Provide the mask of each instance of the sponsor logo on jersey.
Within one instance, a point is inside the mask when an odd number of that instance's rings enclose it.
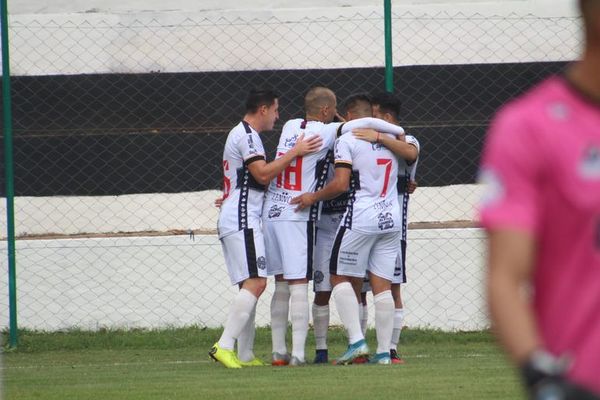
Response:
[[[258,152],[258,151],[254,142],[253,139],[252,135],[247,135],[248,140],[249,154],[257,154]]]
[[[372,150],[377,151],[379,151],[385,148],[384,147],[382,144],[378,143],[371,143],[372,149]]]
[[[284,143],[284,147],[287,148],[291,148],[295,145],[298,138],[298,135],[296,134],[293,136],[285,139]]]
[[[264,256],[259,256],[256,261],[257,267],[258,269],[263,270],[266,268],[266,260]]]
[[[385,213],[380,213],[378,216],[378,226],[380,230],[384,230],[393,228],[394,227],[394,223],[391,212],[387,212]]]
[[[282,212],[284,209],[284,207],[283,206],[279,207],[277,205],[273,205],[269,210],[268,214],[268,218],[276,218],[280,217]]]
[[[567,105],[561,102],[557,102],[550,104],[547,110],[551,119],[563,121],[569,117],[570,111]]]
[[[505,188],[503,183],[497,174],[493,170],[488,168],[485,168],[480,171],[478,178],[478,182],[483,185],[483,194],[480,201],[482,207],[488,206],[498,202],[504,198],[505,192]]]
[[[373,207],[376,211],[382,211],[392,207],[393,204],[392,201],[389,201],[384,199],[374,204]]]
[[[284,192],[280,193],[274,193],[271,195],[271,199],[273,202],[282,203],[288,204],[291,201],[292,197],[288,192]]]
[[[314,276],[313,278],[315,283],[318,283],[316,284],[323,282],[324,278],[324,274],[320,271],[316,271],[314,272]]]
[[[582,177],[588,179],[600,179],[600,149],[596,146],[593,145],[586,148],[583,155],[579,165],[579,171]]]

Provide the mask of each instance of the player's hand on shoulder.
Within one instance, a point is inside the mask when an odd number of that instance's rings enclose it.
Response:
[[[322,145],[323,139],[318,135],[314,135],[310,137],[306,138],[305,137],[304,133],[298,137],[294,146],[297,156],[302,156],[316,151],[320,149]]]
[[[366,128],[359,128],[352,130],[352,134],[358,139],[366,141],[371,143],[375,143],[377,141],[381,134],[375,130],[374,129]]]
[[[314,193],[305,193],[301,195],[291,199],[290,204],[295,205],[297,205],[295,211],[300,211],[307,207],[309,207],[316,202],[316,197]]]

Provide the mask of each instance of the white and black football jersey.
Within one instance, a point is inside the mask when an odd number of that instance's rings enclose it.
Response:
[[[348,192],[345,192],[333,199],[323,201],[322,203],[320,216],[316,226],[318,229],[335,232],[339,226],[348,204]],[[341,125],[338,131],[338,137],[343,133],[351,133],[352,129],[363,128],[369,128],[397,135],[405,133],[401,127],[376,118],[368,117],[364,117],[347,122]],[[329,169],[327,182],[331,181],[334,175],[334,167],[333,169],[334,160],[333,153],[329,160]]]
[[[344,192],[335,198],[328,200],[321,201],[321,210],[316,226],[320,230],[324,230],[335,233],[339,226],[347,207],[348,197],[348,192]],[[332,181],[334,174],[334,157],[332,152],[328,160],[328,173],[327,182]]]
[[[409,200],[408,185],[411,180],[415,181],[416,172],[418,161],[418,155],[417,158],[412,164],[408,164],[403,158],[398,158],[399,167],[398,168],[398,181],[397,185],[398,195],[398,202],[401,208],[402,224],[402,240],[406,240],[407,236],[408,214],[408,204]],[[407,143],[414,145],[417,149],[418,153],[420,153],[420,145],[418,141],[414,136],[406,135],[405,139]]]
[[[297,138],[303,133],[305,139],[317,135],[323,139],[323,144],[318,151],[297,158],[269,184],[263,210],[263,219],[270,221],[315,221],[318,217],[318,203],[299,212],[295,211],[296,206],[288,204],[291,199],[304,193],[313,192],[322,188],[326,182],[328,167],[328,158],[332,153],[337,131],[341,123],[334,123],[326,124],[319,121],[306,121],[302,119],[295,119],[287,121],[282,130],[278,144],[276,158],[280,158],[295,145]]]
[[[218,233],[220,238],[244,229],[251,228],[260,229],[260,220],[263,206],[265,186],[258,183],[249,172],[248,165],[254,161],[265,159],[265,151],[259,134],[247,122],[242,121],[230,131],[227,138],[223,155],[223,172],[224,176],[223,187],[223,193],[224,201],[221,207],[218,222]]]
[[[335,168],[351,168],[352,172],[351,176],[347,209],[341,222],[342,226],[355,231],[367,234],[383,233],[401,230],[401,219],[397,188],[398,172],[398,160],[395,154],[381,144],[368,142],[357,139],[350,133],[346,133],[337,140],[335,146]]]

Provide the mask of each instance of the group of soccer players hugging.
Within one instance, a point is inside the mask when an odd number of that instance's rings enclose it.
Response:
[[[271,90],[252,90],[247,97],[245,117],[228,134],[223,155],[223,196],[216,202],[219,207],[218,232],[231,282],[240,288],[233,301],[222,335],[209,352],[210,357],[229,368],[237,368],[267,365],[253,353],[256,305],[266,286],[267,276],[275,276],[275,289],[271,302],[272,366],[300,366],[306,364],[305,346],[309,328],[308,281],[313,279],[315,296],[312,311],[316,350],[315,363],[328,363],[327,336],[330,317],[329,301],[332,297],[348,336],[348,349],[333,363],[341,365],[370,362],[376,364],[400,364],[404,362],[398,354],[397,348],[404,317],[399,285],[406,282],[405,270],[408,195],[417,187],[414,178],[420,148],[418,141],[399,126],[400,100],[390,93],[352,95],[343,102],[343,117],[337,111],[337,100],[333,91],[324,87],[312,87],[306,94],[304,100],[304,118],[290,119],[283,125],[274,161],[267,162],[259,132],[272,130],[278,118],[279,96]],[[369,289],[373,294],[377,348],[371,355],[365,339],[367,320],[366,293]],[[292,348],[289,354],[286,342],[289,317],[292,329]]]

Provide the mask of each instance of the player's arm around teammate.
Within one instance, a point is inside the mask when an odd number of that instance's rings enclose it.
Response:
[[[406,265],[407,243],[408,212],[409,194],[413,193],[416,188],[415,176],[420,147],[419,143],[415,137],[410,135],[401,135],[396,138],[385,136],[373,129],[365,130],[354,129],[353,133],[357,138],[373,143],[380,143],[397,155],[399,164],[398,173],[398,201],[402,217],[402,234],[391,289],[395,305],[394,326],[390,351],[392,363],[397,364],[404,363],[398,352],[398,345],[403,325],[405,311],[401,294],[401,284],[407,283]],[[372,96],[372,104],[373,116],[395,125],[400,125],[399,119],[401,106],[401,102],[399,98],[388,92],[382,92]]]

